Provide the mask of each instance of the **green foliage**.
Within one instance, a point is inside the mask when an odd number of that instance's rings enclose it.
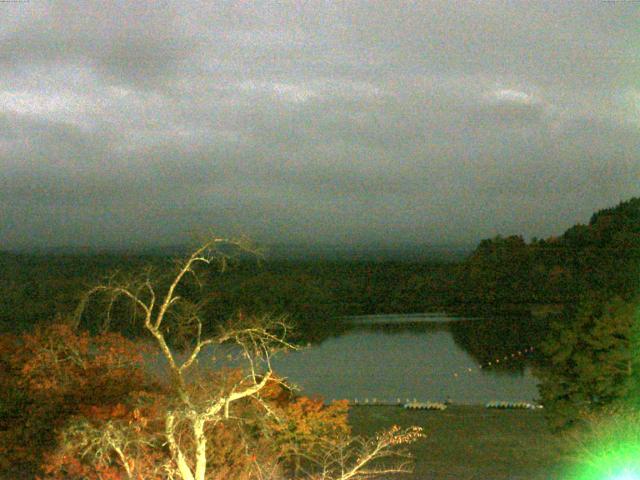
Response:
[[[546,359],[545,366],[537,371],[537,376],[541,379],[540,394],[550,426],[557,430],[573,425],[584,417],[616,403],[633,401],[637,397],[640,374],[640,344],[638,338],[638,302],[626,302],[618,297],[606,302],[596,297],[591,297],[580,304],[576,311],[553,323],[546,340],[542,345],[542,352]]]
[[[462,267],[458,285],[462,294],[461,303],[487,304],[521,303],[533,301],[531,277],[530,272],[532,268],[532,251],[520,236],[512,236],[505,238],[499,236],[492,239],[483,240],[472,255],[467,260]]]

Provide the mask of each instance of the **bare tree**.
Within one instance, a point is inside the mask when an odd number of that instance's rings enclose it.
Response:
[[[221,252],[219,246],[232,247],[243,252],[255,252],[255,248],[243,240],[231,240],[223,238],[212,238],[204,243],[179,265],[163,294],[158,292],[148,273],[136,281],[118,283],[113,279],[89,290],[77,308],[74,320],[77,327],[89,299],[96,294],[106,294],[109,300],[109,309],[120,296],[132,301],[136,315],[141,315],[144,327],[151,335],[168,366],[177,400],[166,412],[164,420],[164,434],[170,457],[165,467],[166,476],[183,480],[205,480],[207,473],[207,430],[230,417],[230,406],[240,400],[252,398],[265,408],[265,414],[274,414],[260,394],[270,382],[283,382],[272,373],[271,357],[279,350],[297,348],[287,341],[288,326],[283,318],[252,318],[220,328],[216,334],[205,338],[203,334],[203,320],[198,309],[177,293],[187,275],[196,275],[195,267],[219,262],[224,270],[229,255]],[[395,445],[401,443],[401,439],[416,439],[420,433],[416,430],[400,432],[396,429],[381,435],[375,441],[356,441],[350,438],[339,446],[327,446],[327,456],[315,460],[322,472],[319,478],[341,480],[360,478],[370,478],[376,474],[406,471],[408,464],[404,462],[387,469],[366,470],[365,466],[377,459],[389,456]],[[247,367],[243,376],[229,387],[208,392],[205,396],[195,395],[189,386],[188,375],[206,346],[219,346],[226,343],[232,343],[238,346]],[[126,470],[129,464],[125,456],[126,440],[123,433],[114,431],[93,435],[93,443],[102,449],[109,448],[115,449]],[[192,340],[181,354],[177,355],[168,342],[165,323],[170,315],[176,318],[178,327],[190,332]],[[185,446],[178,437],[178,430],[184,429],[186,424],[193,441]],[[266,466],[257,466],[256,478],[265,478],[277,470]],[[334,463],[336,453],[343,461]],[[185,308],[177,315],[179,304]]]
[[[326,442],[319,455],[307,457],[316,468],[312,471],[305,472],[310,480],[361,480],[402,473],[411,473],[413,469],[413,456],[401,446],[410,444],[424,437],[422,428],[414,426],[404,429],[394,425],[389,430],[381,432],[373,438],[354,437],[346,435],[337,442]]]

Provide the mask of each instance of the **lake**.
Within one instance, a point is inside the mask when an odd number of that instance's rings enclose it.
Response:
[[[273,362],[274,370],[299,387],[304,395],[320,395],[329,401],[333,399],[357,399],[362,404],[365,399],[392,402],[415,398],[421,401],[443,401],[447,398],[456,403],[471,404],[485,403],[492,400],[515,401],[534,401],[537,397],[537,381],[531,372],[531,360],[536,351],[531,349],[537,342],[545,328],[531,319],[508,318],[471,319],[448,316],[444,314],[425,314],[421,315],[381,315],[345,318],[350,325],[346,332],[301,350],[276,357]]]
[[[532,366],[536,358],[536,348],[547,329],[545,320],[531,318],[509,317],[467,318],[434,313],[415,315],[374,315],[343,318],[339,323],[339,332],[301,350],[276,354],[271,362],[275,372],[300,388],[300,393],[309,396],[321,396],[327,401],[342,399],[386,403],[416,399],[420,401],[450,401],[461,404],[483,404],[493,400],[534,402],[537,397],[537,380],[532,373]],[[197,363],[204,369],[243,365],[238,348],[226,344],[215,349],[204,347]],[[154,372],[166,378],[166,363],[158,353],[149,364]],[[177,353],[178,360],[185,358]]]

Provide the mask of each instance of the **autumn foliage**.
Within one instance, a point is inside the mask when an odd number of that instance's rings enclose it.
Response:
[[[374,461],[394,456],[397,447],[421,437],[421,431],[393,429],[371,440],[350,437],[345,401],[326,406],[321,400],[295,396],[286,382],[274,373],[270,359],[279,351],[297,348],[287,341],[289,326],[283,317],[239,317],[219,326],[217,333],[204,337],[206,324],[200,304],[183,297],[189,290],[184,284],[186,277],[197,276],[196,267],[204,268],[220,260],[224,266],[228,255],[217,250],[218,245],[230,245],[247,252],[246,242],[211,238],[181,263],[167,285],[159,287],[147,273],[134,280],[119,280],[112,277],[87,292],[70,321],[37,328],[33,333],[0,337],[0,468],[15,477],[28,475],[44,480],[138,480],[171,479],[192,480],[312,478],[335,480],[366,478],[407,471],[407,462],[387,466],[373,466]],[[121,298],[131,303],[133,320],[143,324],[147,343],[132,341],[117,333],[108,332],[110,308]],[[91,299],[102,294],[108,301],[107,321],[103,323],[103,332],[93,336],[79,329]],[[242,366],[200,369],[198,362],[207,348],[214,352],[230,345]],[[151,374],[163,361],[164,368],[157,380]]]
[[[33,467],[42,461],[42,455],[56,446],[56,434],[72,418],[87,412],[92,408],[110,409],[140,389],[144,382],[144,376],[142,372],[140,348],[135,347],[133,343],[114,333],[105,333],[92,338],[86,333],[77,334],[67,325],[55,324],[21,336],[2,336],[0,343],[0,361],[2,365],[1,390],[0,466],[4,469],[21,464]]]
[[[167,478],[167,453],[163,436],[165,411],[174,402],[169,388],[150,379],[143,366],[143,346],[113,332],[91,336],[85,332],[78,333],[66,324],[55,324],[21,336],[4,335],[0,337],[0,381],[2,408],[0,422],[0,471],[29,471],[47,479],[140,479]],[[232,417],[244,420],[219,423],[208,431],[210,478],[254,478],[257,466],[265,470],[270,464],[272,473],[294,472],[306,463],[296,457],[313,458],[319,448],[349,433],[346,401],[326,407],[321,400],[295,396],[275,379],[265,389],[262,396],[273,410],[274,416],[264,416],[264,407],[251,398],[234,405]],[[213,372],[189,387],[194,398],[240,377],[240,371]],[[186,449],[191,441],[188,430],[178,425],[178,437]]]

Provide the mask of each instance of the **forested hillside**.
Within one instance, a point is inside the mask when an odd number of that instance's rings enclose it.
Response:
[[[261,261],[243,259],[230,264],[224,273],[213,268],[208,271],[206,301],[203,305],[211,327],[240,311],[248,314],[257,313],[288,314],[297,324],[302,324],[307,340],[320,339],[337,327],[336,318],[342,315],[393,312],[417,312],[445,308],[448,304],[456,265],[451,263],[429,263],[390,261],[326,261],[322,260],[296,261]],[[160,283],[173,269],[172,257],[160,255],[34,255],[5,253],[0,255],[0,280],[4,294],[0,299],[0,330],[18,331],[72,312],[84,292],[93,285],[112,275],[125,278],[133,272],[145,270]],[[118,326],[124,331],[128,329],[126,303],[114,306],[112,322],[117,323],[121,317],[123,324]],[[198,282],[194,279],[185,287],[195,295],[200,295]],[[100,308],[96,306],[96,315],[102,314]]]
[[[521,236],[499,237],[482,241],[473,253],[460,267],[453,294],[454,304],[469,309],[529,309],[532,304],[565,304],[578,301],[584,294],[597,295],[606,298],[617,295],[627,299],[637,291],[640,275],[640,198],[633,198],[614,207],[599,211],[593,215],[587,225],[575,225],[559,236],[525,242]]]
[[[499,237],[483,240],[466,260],[457,264],[446,261],[416,261],[280,260],[259,262],[245,259],[235,262],[222,274],[216,270],[209,272],[206,309],[212,325],[238,312],[287,314],[304,327],[307,336],[319,339],[338,326],[336,316],[357,314],[422,312],[445,309],[467,313],[502,312],[528,314],[535,305],[564,305],[576,303],[585,295],[607,298],[617,295],[627,299],[635,292],[640,276],[640,198],[635,198],[594,214],[587,225],[576,225],[557,237],[526,242],[521,236]],[[85,290],[115,272],[126,277],[128,273],[148,268],[151,275],[160,279],[171,271],[173,264],[169,255],[125,255],[111,254],[89,255],[36,255],[4,253],[0,255],[0,281],[3,294],[0,298],[0,329],[16,331],[72,311]]]

